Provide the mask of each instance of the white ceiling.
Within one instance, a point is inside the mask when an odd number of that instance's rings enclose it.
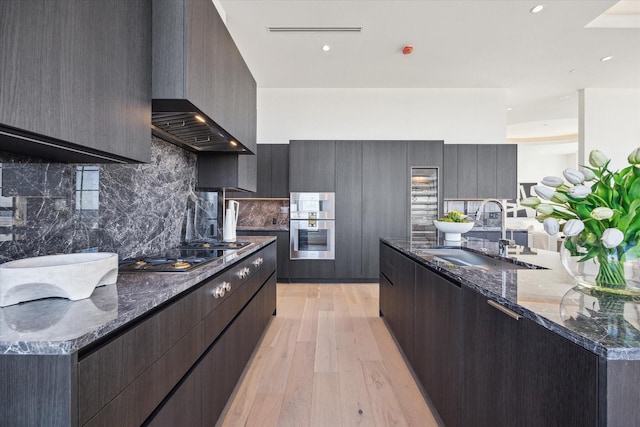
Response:
[[[583,88],[640,88],[640,0],[627,0],[618,3],[614,0],[391,0],[366,0],[354,1],[332,0],[220,0],[229,29],[260,88],[505,88],[507,92],[507,137],[534,138],[577,133],[578,100],[577,91]],[[362,26],[362,33],[272,33],[267,30],[271,26],[319,27]],[[411,55],[403,55],[401,49],[407,43],[416,47]],[[542,12],[533,15],[529,9],[538,4],[544,4]],[[328,53],[320,49],[325,44],[332,46]],[[614,56],[609,62],[599,61],[604,56]]]

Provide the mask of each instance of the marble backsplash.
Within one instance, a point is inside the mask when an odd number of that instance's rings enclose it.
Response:
[[[240,199],[234,199],[239,202],[238,221],[237,226],[242,227],[255,227],[279,225],[282,226],[288,224],[289,216],[288,214],[289,200],[262,200]]]
[[[122,258],[134,255],[154,253],[179,245],[182,240],[187,209],[200,197],[194,190],[196,179],[196,155],[154,137],[151,146],[151,162],[147,164],[115,164],[96,165],[48,163],[0,151],[0,262],[34,256],[92,250],[115,252]]]

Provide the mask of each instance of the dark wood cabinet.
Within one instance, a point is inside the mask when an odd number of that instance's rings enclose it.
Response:
[[[517,156],[517,144],[505,144],[503,145],[498,145],[496,156],[496,195],[498,199],[515,199],[518,194],[518,186],[517,165],[518,161]]]
[[[218,125],[229,133],[252,153],[256,153],[256,83],[213,3],[207,0],[153,0],[153,99],[186,100],[209,117]]]
[[[460,405],[462,394],[462,327],[460,307],[462,300],[462,291],[460,285],[452,282],[421,266],[416,266],[415,287],[415,354],[413,366],[417,376],[436,408],[443,422],[449,427],[461,426],[461,416]]]
[[[289,198],[289,144],[270,144],[271,148],[271,161],[270,165],[271,169],[271,191],[268,197],[275,198]]]
[[[201,309],[206,316],[203,320],[203,333],[204,345],[203,356],[172,394],[155,413],[149,425],[168,426],[177,425],[204,426],[215,425],[238,381],[260,338],[276,308],[275,246],[270,245],[237,268],[251,268],[251,275],[243,282],[238,282],[237,269],[231,269],[221,276],[211,280],[200,289]],[[216,300],[211,295],[211,290],[224,280],[231,283],[231,293]],[[263,264],[253,264],[258,257],[263,259]]]
[[[363,277],[362,264],[362,250],[363,232],[362,209],[363,202],[362,187],[362,141],[336,141],[336,189],[335,193],[336,211],[336,240],[335,279],[359,279]]]
[[[335,169],[336,165],[335,154],[335,141],[302,141],[296,140],[290,142],[289,161],[289,188],[291,192],[335,192]]]
[[[263,231],[237,230],[237,236],[273,236],[277,237],[277,277],[278,281],[288,281],[290,276],[289,269],[289,247],[290,249],[289,231]]]
[[[0,127],[14,135],[13,128],[19,129],[25,138],[0,137],[0,149],[61,162],[93,162],[102,163],[111,161],[146,162],[150,160],[151,130],[151,3],[147,0],[122,1],[50,0],[3,0],[0,4],[0,37],[2,41],[3,65],[0,75]]]
[[[260,144],[257,147],[257,173],[256,192],[252,194],[250,193],[245,193],[245,197],[266,198],[271,197],[272,189],[272,145]]]
[[[182,425],[187,426],[203,426],[201,409],[202,407],[202,375],[199,366],[193,373],[187,376],[185,380],[178,385],[167,402],[150,420],[145,426],[154,427],[170,427]]]
[[[403,237],[409,234],[409,190],[410,168],[414,166],[430,166],[443,167],[443,141],[290,141],[290,179],[291,191],[334,191],[326,188],[335,188],[336,206],[336,261],[308,262],[291,261],[291,277],[374,281],[378,279],[379,266],[378,242],[380,237]]]
[[[517,354],[522,360],[522,375],[520,389],[537,397],[531,400],[525,395],[520,395],[519,410],[524,415],[520,425],[534,427],[544,425],[550,425],[583,427],[598,426],[599,412],[598,388],[599,390],[598,369],[599,360],[596,355],[549,330],[526,319],[522,319],[524,326],[525,347]],[[620,381],[615,388],[622,386],[627,381]],[[623,423],[635,424],[629,418]],[[617,425],[611,420],[609,425]]]
[[[473,289],[453,282],[428,268],[415,262],[390,246],[380,242],[380,312],[405,353],[419,380],[446,426],[576,426],[634,425],[640,414],[627,399],[621,399],[618,391],[637,382],[640,372],[636,364],[606,360],[513,311]],[[402,290],[413,273],[413,293]]]
[[[289,198],[289,148],[288,144],[258,144],[256,159],[257,165],[256,190],[254,193],[248,192],[231,192],[227,194],[227,198]]]
[[[487,303],[487,298],[465,287],[462,291],[463,298],[462,305],[464,354],[463,371],[463,398],[462,425],[472,425],[480,427],[507,426],[522,425],[522,416],[515,401],[520,400],[526,395],[533,395],[532,391],[521,388],[523,371],[522,357],[524,348],[523,322],[510,317]]]
[[[408,233],[408,195],[409,175],[407,171],[407,141],[364,141],[363,144],[362,171],[362,260],[363,278],[368,279],[374,279],[378,277],[379,267],[379,238],[384,237],[406,237]]]
[[[206,191],[224,189],[233,191],[238,190],[249,192],[255,192],[257,187],[256,183],[257,179],[257,157],[254,155],[242,155],[230,153],[198,153],[197,174],[197,190]]]
[[[444,178],[443,193],[445,198],[456,199],[483,199],[487,198],[514,199],[517,195],[517,145],[511,144],[451,144],[444,146]]]
[[[399,345],[410,363],[414,363],[414,347],[415,287],[415,263],[393,249],[381,243],[380,248],[387,260],[385,265],[381,272],[380,276],[385,278],[389,286],[385,296],[388,300],[386,303],[390,309],[389,315],[381,310]]]

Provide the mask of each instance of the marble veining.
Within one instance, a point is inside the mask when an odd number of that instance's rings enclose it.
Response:
[[[28,302],[0,309],[0,354],[69,354],[88,346],[174,297],[190,289],[226,268],[249,256],[275,240],[272,236],[251,237],[243,235],[243,240],[254,243],[186,273],[142,273],[120,274],[116,284],[97,288],[89,299],[77,301],[70,301],[63,299],[51,298]]]
[[[289,200],[264,200],[238,199],[239,204],[238,221],[237,226],[240,228],[257,230],[258,228],[263,229],[271,229],[277,227],[288,227],[289,214],[288,216]],[[285,208],[284,213],[282,208]]]
[[[147,164],[108,164],[98,165],[45,163],[39,160],[0,151],[1,192],[0,206],[0,262],[36,256],[89,250],[93,251],[116,252],[121,258],[162,251],[180,244],[188,205],[200,196],[194,192],[196,177],[196,155],[156,138],[152,138],[151,161]]]
[[[517,263],[542,267],[522,270],[487,270],[476,267],[461,267],[439,261],[423,250],[438,247],[438,242],[416,244],[407,239],[386,238],[382,240],[425,267],[438,272],[443,276],[472,289],[530,320],[596,354],[611,360],[640,360],[640,304],[627,303],[624,314],[627,327],[624,335],[607,324],[606,319],[566,317],[566,296],[575,291],[575,284],[563,269],[557,252],[522,247],[510,248],[509,258]],[[497,243],[484,240],[470,238],[462,245],[469,250],[499,259]]]

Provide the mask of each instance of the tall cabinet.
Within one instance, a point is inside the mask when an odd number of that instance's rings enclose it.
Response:
[[[406,237],[409,233],[409,191],[410,171],[412,166],[442,168],[443,141],[290,141],[290,191],[335,191],[336,203],[336,261],[291,261],[291,278],[298,278],[377,281],[379,270],[378,242],[380,237]],[[437,207],[441,212],[442,204],[440,200]]]

